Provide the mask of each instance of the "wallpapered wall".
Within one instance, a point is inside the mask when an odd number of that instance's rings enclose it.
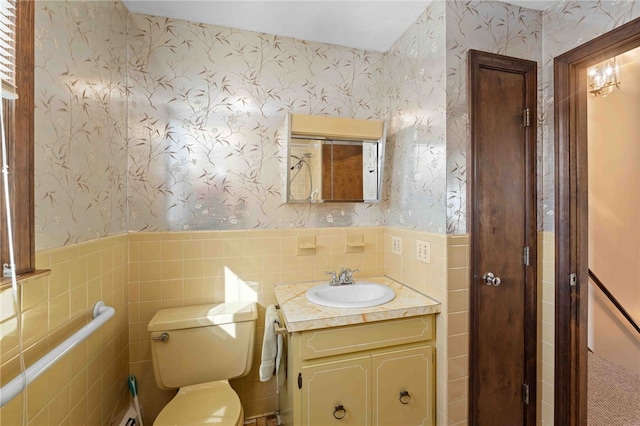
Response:
[[[630,0],[611,2],[559,2],[549,12],[541,13],[498,2],[427,1],[425,12],[386,54],[129,13],[120,2],[38,2],[36,21],[36,235],[39,250],[133,230],[229,229],[387,225],[438,233],[466,233],[466,152],[468,136],[466,101],[466,51],[470,47],[539,61],[539,229],[553,230],[553,57],[640,15],[640,4]],[[281,129],[288,112],[339,115],[388,120],[390,124],[384,199],[380,204],[291,205],[281,204],[285,153]]]
[[[35,87],[35,167],[36,241],[38,250],[61,246],[126,232],[127,120],[126,89],[127,59],[127,11],[121,2],[74,2],[40,1],[36,4]]]
[[[384,69],[382,54],[214,26],[136,14],[130,16],[129,173],[130,230],[182,230],[354,226],[370,226],[384,224],[383,204],[319,204],[308,206],[282,203],[286,152],[282,130],[287,113],[317,114],[372,119],[385,119],[385,107],[381,91]]]
[[[542,87],[543,127],[542,143],[543,147],[543,173],[539,179],[542,183],[542,197],[539,208],[543,214],[543,226],[545,230],[554,230],[554,224],[554,125],[553,70],[553,58],[562,54],[634,19],[640,17],[640,2],[633,0],[621,0],[617,1],[559,2],[543,16],[543,39],[544,51],[542,77],[543,83]]]
[[[469,2],[456,1],[447,3],[446,14],[447,48],[447,136],[447,233],[466,233],[466,154],[470,140],[467,92],[467,50],[473,49],[531,60],[540,63],[542,55],[542,20],[540,12],[498,2]]]
[[[386,98],[389,105],[391,137],[388,150],[386,175],[389,181],[386,187],[389,199],[387,221],[392,227],[422,229],[445,234],[446,160],[446,72],[444,2],[430,2],[424,13],[403,35],[386,54]]]

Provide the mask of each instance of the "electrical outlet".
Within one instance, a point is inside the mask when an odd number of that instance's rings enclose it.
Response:
[[[430,242],[426,242],[418,240],[416,242],[416,259],[419,261],[426,263],[430,263]]]
[[[392,254],[401,255],[402,255],[402,237],[392,236]]]

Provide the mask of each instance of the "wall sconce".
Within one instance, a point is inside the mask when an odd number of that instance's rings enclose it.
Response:
[[[594,96],[605,96],[612,92],[614,87],[620,89],[619,72],[615,57],[590,67],[587,71],[588,87],[588,91]]]

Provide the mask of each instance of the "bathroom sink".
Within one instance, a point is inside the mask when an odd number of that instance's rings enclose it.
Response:
[[[359,281],[355,284],[341,285],[333,286],[326,284],[317,285],[307,290],[306,295],[307,299],[313,303],[324,306],[340,308],[363,308],[381,305],[394,299],[396,295],[393,289],[385,285],[377,283],[364,281]]]

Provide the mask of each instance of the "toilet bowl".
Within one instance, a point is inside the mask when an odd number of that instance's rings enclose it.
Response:
[[[154,422],[154,426],[165,426],[185,424],[194,425],[226,425],[241,426],[244,421],[244,412],[238,396],[225,379],[220,381],[181,387],[177,394],[163,409]]]
[[[209,425],[234,426],[243,424],[244,412],[238,396],[227,380],[248,374],[251,368],[257,311],[256,302],[233,302],[214,305],[204,305],[165,309],[157,312],[149,323],[148,329],[151,333],[151,350],[156,384],[162,389],[179,389],[175,397],[164,407],[155,420],[154,425]]]

